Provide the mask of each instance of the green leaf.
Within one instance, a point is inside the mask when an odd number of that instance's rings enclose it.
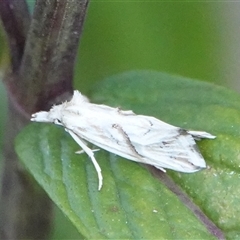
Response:
[[[96,157],[102,169],[104,180],[102,191],[97,191],[98,181],[96,172],[91,162],[85,154],[77,155],[73,152],[79,150],[78,146],[62,128],[47,124],[33,123],[24,129],[16,139],[16,149],[20,158],[38,182],[46,191],[52,199],[86,238],[129,238],[137,239],[141,238],[150,239],[158,238],[189,239],[207,239],[214,238],[213,233],[208,231],[209,225],[198,219],[189,208],[189,204],[185,203],[143,166],[119,157],[102,150],[96,153]],[[192,174],[179,173],[168,170],[167,173],[189,198],[188,200],[194,202],[206,215],[208,219],[213,221],[230,239],[237,238],[240,234],[239,228],[240,222],[240,207],[238,202],[240,179],[238,141],[240,133],[238,123],[240,119],[239,95],[223,88],[201,82],[151,71],[135,71],[117,75],[105,80],[92,90],[91,101],[133,110],[137,113],[154,116],[171,124],[190,129],[207,131],[217,136],[216,140],[202,140],[198,145],[208,164],[208,169]]]

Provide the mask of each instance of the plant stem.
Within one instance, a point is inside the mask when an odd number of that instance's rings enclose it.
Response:
[[[2,180],[1,198],[0,225],[0,239],[45,239],[48,235],[50,231],[52,219],[52,204],[45,192],[36,185],[21,165],[14,150],[14,140],[17,134],[21,129],[27,123],[26,118],[22,116],[14,109],[11,103],[9,105],[9,111],[8,122],[6,128],[4,149],[3,153],[4,157],[4,164]]]
[[[71,0],[67,1],[59,0],[37,0],[30,27],[27,34],[28,25],[26,19],[29,21],[29,15],[24,16],[24,11],[26,14],[26,3],[22,0],[0,0],[0,12],[9,42],[11,58],[12,60],[11,69],[11,73],[5,77],[5,84],[7,89],[9,101],[9,118],[5,134],[4,161],[4,165],[2,177],[0,212],[0,239],[42,239],[46,238],[50,230],[52,217],[51,216],[52,209],[51,202],[45,193],[36,185],[25,171],[19,162],[14,150],[14,140],[19,131],[29,122],[29,116],[35,111],[47,109],[53,104],[66,100],[71,95],[73,88],[72,84],[73,76],[73,70],[79,41],[88,4],[88,0]]]
[[[30,16],[27,5],[25,0],[0,0],[0,16],[2,20],[4,28],[7,34],[8,41],[10,50],[11,62],[13,72],[16,72],[20,66],[21,60],[23,53],[25,42],[26,36],[29,28],[30,22]]]
[[[66,99],[72,92],[73,69],[77,51],[79,39],[82,29],[88,3],[88,0],[73,0],[69,1],[55,0],[50,1],[44,0],[37,0],[30,31],[30,37],[28,38],[20,72],[20,78],[16,86],[11,85],[11,92],[15,92],[15,88],[21,89],[16,97],[18,104],[24,107],[23,111],[27,113],[32,113],[41,110],[48,109],[52,104]]]

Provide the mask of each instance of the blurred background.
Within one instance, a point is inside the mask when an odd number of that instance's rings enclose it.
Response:
[[[149,69],[161,71],[210,82],[240,91],[240,46],[240,2],[189,1],[137,1],[91,0],[79,48],[75,71],[75,88],[86,93],[94,83],[114,74],[128,70]],[[64,217],[57,208],[56,210],[55,228],[52,237],[53,239],[80,238],[75,229]],[[7,102],[4,86],[0,82],[0,144],[2,144],[3,134],[7,112]],[[8,65],[8,52],[3,30],[0,24],[0,80]],[[34,1],[28,1],[31,10],[34,6]]]

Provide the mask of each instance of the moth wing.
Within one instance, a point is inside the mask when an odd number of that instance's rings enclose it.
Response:
[[[71,118],[68,117],[64,125],[67,129],[71,125],[71,130],[80,137],[97,146],[111,152],[128,159],[135,161],[149,164],[161,169],[166,168],[184,172],[194,172],[206,167],[205,161],[199,151],[191,134],[184,130],[173,126],[152,117],[137,115],[126,114],[117,110],[103,105],[99,106],[91,104],[87,104],[84,110],[84,116],[83,118],[80,112],[83,108],[77,108],[77,114],[71,109],[72,114],[73,114]],[[94,109],[98,110],[101,109],[96,116]]]
[[[143,156],[146,162],[151,164],[158,168],[166,168],[178,171],[185,172],[194,172],[206,167],[205,161],[203,157],[199,151],[197,146],[193,138],[190,134],[186,133],[186,134],[179,133],[179,131],[174,130],[171,132],[165,133],[161,140],[158,138],[159,141],[149,144],[140,144],[132,139],[132,143],[138,153]],[[140,140],[143,141],[143,139]]]
[[[123,157],[134,161],[152,165],[162,170],[165,168],[183,172],[194,172],[206,167],[205,161],[200,153],[196,144],[192,136],[187,133],[183,134],[175,129],[164,131],[159,131],[156,135],[156,131],[150,132],[144,135],[135,134],[138,132],[129,132],[116,129],[110,129],[102,131],[90,131],[85,135],[78,127],[74,131],[88,141],[99,147]]]

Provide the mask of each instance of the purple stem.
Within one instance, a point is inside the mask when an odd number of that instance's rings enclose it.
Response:
[[[49,233],[52,220],[52,206],[51,202],[47,196],[35,183],[19,162],[14,149],[14,140],[19,131],[28,123],[31,113],[40,110],[48,109],[52,104],[66,100],[72,93],[73,70],[80,37],[88,4],[88,0],[72,0],[68,1],[58,0],[37,0],[31,23],[27,8],[27,6],[24,0],[0,0],[0,13],[9,44],[11,57],[11,73],[5,77],[4,83],[7,89],[9,101],[9,113],[7,125],[5,129],[5,145],[3,153],[4,158],[1,188],[0,217],[0,239],[45,239]]]

